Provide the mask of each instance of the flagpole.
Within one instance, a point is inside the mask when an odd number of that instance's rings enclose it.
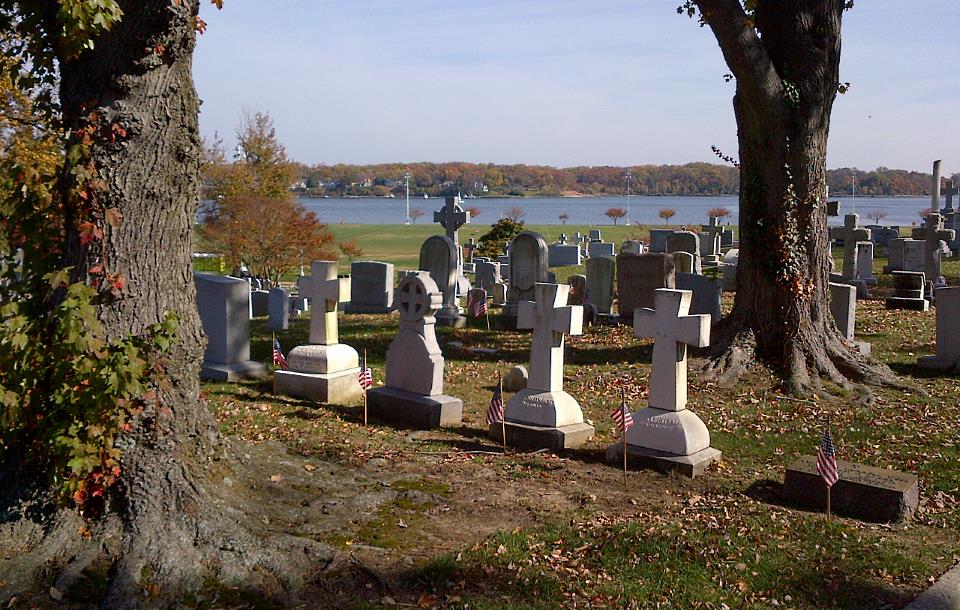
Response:
[[[503,445],[503,454],[506,455],[507,451],[507,440],[505,428],[505,405],[503,413],[501,418],[501,422]],[[502,387],[502,377],[500,372],[498,372],[498,390],[502,401],[503,400]]]
[[[623,446],[623,456],[624,478],[624,485],[627,486],[627,475],[628,469],[626,429],[625,421],[625,414],[624,416],[624,424],[621,425],[621,429]],[[625,400],[625,390],[621,389],[621,409],[623,409],[626,403]]]
[[[363,409],[364,427],[368,427],[368,414],[367,391],[368,391],[366,382],[364,383],[363,392]],[[367,366],[367,351],[368,350],[364,349],[363,370],[364,375],[366,374]],[[371,376],[372,379],[372,373]]]
[[[485,313],[487,330],[490,331],[490,327],[489,310],[485,308]]]

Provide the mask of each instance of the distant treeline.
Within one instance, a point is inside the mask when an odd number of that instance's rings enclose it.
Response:
[[[738,169],[731,166],[706,163],[691,163],[683,165],[646,165],[627,168],[610,166],[557,168],[547,166],[482,164],[451,162],[402,164],[297,166],[298,183],[296,189],[303,194],[323,196],[403,196],[405,192],[405,172],[410,171],[410,192],[412,197],[449,195],[459,193],[472,196],[509,196],[528,197],[574,195],[623,195],[627,187],[627,171],[631,174],[630,193],[640,195],[729,195],[738,193],[739,179]],[[912,196],[928,195],[932,178],[930,174],[881,168],[868,172],[847,168],[828,171],[828,183],[832,195],[849,195],[855,179],[857,195]]]

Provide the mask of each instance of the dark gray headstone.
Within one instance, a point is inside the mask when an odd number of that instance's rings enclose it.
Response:
[[[654,299],[656,288],[675,288],[675,264],[672,255],[657,253],[639,255],[620,254],[616,258],[616,268],[619,315],[623,321],[632,320],[634,310],[638,308],[655,308]]]

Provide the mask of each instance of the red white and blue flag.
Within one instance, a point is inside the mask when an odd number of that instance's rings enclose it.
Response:
[[[611,416],[621,433],[624,433],[634,425],[634,419],[625,401],[611,413]]]
[[[818,454],[817,463],[817,470],[829,488],[839,480],[838,468],[836,457],[836,453],[829,427],[824,432]]]
[[[284,370],[288,369],[288,365],[284,356],[282,352],[280,344],[278,340],[274,337],[273,346],[273,364]]]
[[[483,317],[488,313],[488,308],[486,298],[477,298],[471,300],[468,304],[468,308],[472,315],[477,318]]]
[[[504,404],[501,390],[498,383],[498,386],[495,390],[486,414],[486,421],[488,425],[490,425],[504,421]]]
[[[363,390],[369,390],[373,385],[372,370],[364,365],[361,369],[358,375],[358,380],[360,385]]]

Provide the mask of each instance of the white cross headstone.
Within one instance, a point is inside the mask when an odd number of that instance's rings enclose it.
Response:
[[[702,347],[709,345],[711,316],[707,314],[688,315],[693,292],[670,289],[657,289],[655,296],[655,310],[640,307],[634,311],[634,335],[639,338],[655,338],[649,402],[651,407],[669,411],[679,411],[685,409],[687,398],[687,345]]]
[[[518,329],[533,329],[533,341],[531,351],[531,364],[529,375],[528,388],[549,392],[561,391],[563,387],[563,351],[565,335],[582,335],[583,306],[567,306],[569,286],[565,285],[537,283],[535,287],[536,302],[524,301],[519,303],[518,316]]]
[[[844,216],[844,226],[831,228],[830,233],[830,239],[842,239],[844,242],[844,251],[842,273],[843,278],[853,278],[856,272],[857,260],[857,242],[871,241],[871,230],[858,227],[859,215],[852,213]]]
[[[341,278],[337,276],[338,263],[334,261],[321,261],[311,263],[311,276],[301,278],[300,287],[312,301],[309,341],[311,344],[326,345],[334,345],[338,343],[338,332],[337,311],[340,303],[345,303],[351,300],[350,277]]]

